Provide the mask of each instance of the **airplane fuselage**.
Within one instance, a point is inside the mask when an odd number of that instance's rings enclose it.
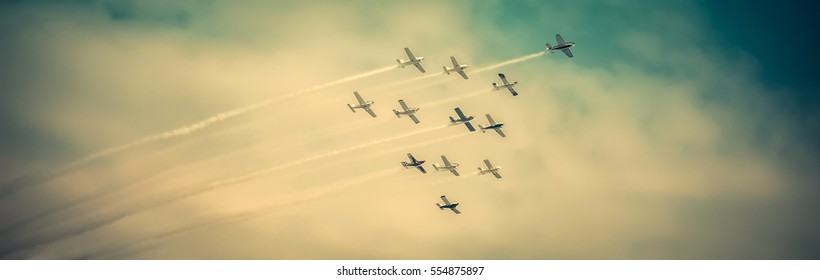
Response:
[[[421,166],[424,162],[425,164],[426,160],[417,160],[419,161],[409,163],[405,162],[402,162],[402,164],[406,167],[404,168],[410,167],[414,167]]]
[[[440,205],[439,208],[442,209],[446,208],[451,209],[453,209],[459,205],[459,203],[452,203],[454,204],[444,205]]]
[[[493,83],[494,89],[496,90],[505,89],[503,88],[508,88],[512,87],[518,83],[519,82],[515,81],[509,84],[499,85],[497,83]]]
[[[497,166],[490,169],[484,169],[480,167],[479,168],[479,175],[483,175],[484,174],[496,172],[500,171],[501,167],[497,167]]]
[[[450,74],[450,72],[460,72],[469,67],[469,65],[465,65],[467,64],[463,65],[458,65],[458,67],[450,67],[444,66],[445,72],[446,74]]]
[[[433,165],[436,170],[451,170],[455,169],[460,165],[457,163],[451,163],[451,165],[449,166],[443,166],[436,164]]]
[[[366,101],[365,104],[351,105],[351,108],[356,109],[369,107],[375,103],[372,101]]]
[[[488,126],[484,126],[480,128],[483,130],[494,129],[499,129],[503,127],[504,123],[499,123],[492,125]]]
[[[571,42],[567,42],[566,44],[558,45],[550,47],[549,50],[552,51],[560,50],[569,48],[575,45],[575,43]]]
[[[405,111],[393,111],[398,115],[407,115],[414,114],[419,111],[419,108],[410,108],[409,110]]]
[[[451,117],[451,124],[455,125],[460,124],[461,124],[472,121],[474,118],[474,116],[470,116],[464,119],[455,119]]]
[[[404,68],[405,66],[417,64],[421,62],[424,58],[425,57],[418,57],[408,60],[401,59],[397,59],[398,63],[401,68]]]

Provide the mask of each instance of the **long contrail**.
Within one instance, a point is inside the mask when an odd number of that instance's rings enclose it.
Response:
[[[168,131],[144,137],[132,142],[98,151],[62,166],[52,170],[41,173],[43,174],[25,176],[14,180],[0,187],[0,199],[16,191],[21,187],[47,181],[65,174],[75,168],[96,160],[119,152],[162,140],[191,134],[216,123],[235,117],[255,111],[279,101],[339,84],[379,74],[396,68],[398,66],[392,65],[318,85],[282,96],[265,100],[261,102],[215,115],[198,122]]]
[[[200,164],[214,162],[234,155],[239,153],[248,151],[261,146],[261,143],[256,143],[242,148],[215,156],[166,168],[161,171],[142,178],[133,180],[129,183],[125,183],[105,188],[100,191],[67,203],[47,209],[28,218],[9,225],[0,230],[0,240],[8,236],[14,232],[24,230],[28,226],[38,221],[49,217],[57,213],[75,208],[93,201],[99,201],[105,199],[105,197],[134,187],[145,181],[158,176],[169,173],[174,170],[181,169],[194,164]],[[323,130],[319,134],[332,136],[339,134],[351,129],[356,129],[366,123],[358,121],[355,125],[347,124],[339,125]],[[227,130],[218,132],[217,134],[227,133],[231,130],[237,129],[241,126],[234,126]],[[283,147],[279,145],[276,147]]]
[[[195,230],[206,226],[220,223],[228,218],[218,218],[213,220],[207,221],[201,224],[191,226],[155,236],[141,239],[141,240],[124,245],[112,250],[106,250],[105,253],[97,253],[80,258],[94,258],[98,256],[108,254],[109,252],[118,251],[132,246],[136,243],[141,243],[152,240],[164,238],[170,235],[174,235]],[[375,155],[369,157],[376,156],[383,154],[395,153],[395,150],[403,150],[430,145],[441,142],[450,140],[469,135],[469,133],[461,133],[436,139],[423,142],[418,142],[411,145],[387,151],[381,152]],[[304,192],[303,196],[310,195],[310,198],[314,198],[331,193],[341,188],[339,185],[346,186],[352,183],[344,183],[336,182],[321,191],[317,191],[313,189]],[[251,211],[252,212],[268,212],[268,209],[282,205],[278,205],[268,206],[264,208]],[[281,203],[291,204],[303,201],[305,199],[291,199]],[[230,216],[245,216],[247,213],[237,213]],[[439,180],[431,184],[435,185],[446,182]],[[379,173],[395,170],[391,168],[378,172]],[[363,175],[356,178],[363,178],[368,175]],[[350,179],[360,183],[357,179]],[[464,174],[468,176],[471,174]]]
[[[225,215],[163,233],[146,237],[109,249],[84,255],[76,259],[92,259],[111,254],[123,253],[119,251],[137,248],[141,245],[149,243],[153,241],[160,241],[166,238],[210,227],[239,222],[255,218],[282,208],[291,205],[311,199],[315,198],[327,193],[344,189],[356,185],[361,185],[366,182],[393,175],[401,171],[399,168],[389,168],[383,170],[369,173],[342,181],[329,184],[324,187],[315,187],[307,190],[299,194],[286,196],[277,200],[273,203],[261,208],[251,210],[247,210],[232,214]],[[401,179],[400,177],[393,180]]]
[[[313,156],[281,165],[262,170],[249,174],[212,183],[213,186],[218,186],[224,184],[231,184],[267,175],[273,172],[289,167],[320,159],[339,154],[353,151],[379,144],[397,140],[408,137],[440,129],[447,127],[447,125],[442,125],[395,136],[373,141],[351,147]]]
[[[211,191],[230,185],[268,175],[283,169],[340,154],[358,150],[364,148],[405,138],[445,128],[449,125],[442,125],[395,136],[373,141],[351,147],[313,156],[262,170],[242,176],[227,179],[213,182],[201,188],[195,187],[185,191],[174,194],[159,201],[147,202],[133,210],[125,211],[104,219],[73,227],[56,234],[46,234],[45,237],[18,244],[10,244],[4,248],[0,248],[0,256],[7,256],[19,251],[34,247],[41,246],[60,240],[66,239],[75,236],[112,224],[124,219],[154,208],[166,205],[176,201]]]
[[[472,71],[472,73],[480,73],[491,70],[499,68],[505,66],[522,62],[535,58],[539,57],[545,54],[545,51],[541,51],[532,54],[521,57],[508,60],[484,67]]]

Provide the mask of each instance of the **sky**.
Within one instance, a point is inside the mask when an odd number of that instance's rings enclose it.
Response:
[[[814,221],[820,200],[816,171],[820,166],[816,143],[819,130],[816,67],[818,63],[809,4],[752,1],[739,7],[729,1],[354,1],[344,4],[337,1],[6,1],[0,4],[0,91],[0,202],[0,256],[5,259],[818,259],[820,229]],[[504,124],[506,138],[447,125],[455,106],[476,117],[474,124],[486,124],[485,113]],[[556,32],[575,44],[572,58],[544,52],[544,43],[554,44]],[[427,73],[395,66],[406,46],[422,57]],[[378,118],[346,108],[355,90],[371,101]],[[399,99],[419,108],[419,125],[393,115]],[[517,82],[518,97],[491,89],[500,72]],[[451,55],[467,65],[468,80],[441,72]],[[408,152],[427,161],[428,175],[401,166]],[[432,170],[442,155],[459,164],[460,176]],[[476,173],[485,158],[502,167],[502,179]],[[434,207],[442,194],[459,204],[460,215]]]

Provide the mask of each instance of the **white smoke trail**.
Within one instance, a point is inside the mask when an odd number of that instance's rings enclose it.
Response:
[[[476,91],[469,93],[460,95],[445,99],[420,105],[420,106],[427,107],[435,107],[448,103],[456,101],[467,98],[473,97],[494,91],[493,89],[483,89],[481,90]]]
[[[505,66],[522,62],[535,58],[539,57],[545,54],[545,51],[541,51],[536,53],[535,53],[518,58],[512,59],[495,64],[480,68],[471,72],[474,73],[480,73],[491,70],[499,68]]]
[[[385,67],[315,86],[282,96],[265,100],[261,102],[218,114],[196,123],[165,132],[145,137],[129,143],[96,152],[70,163],[63,167],[57,169],[57,173],[82,165],[94,160],[119,152],[139,146],[165,139],[187,135],[207,127],[215,123],[255,111],[261,108],[272,104],[277,101],[279,101],[339,84],[379,74],[396,68],[396,65]]]
[[[275,202],[264,207],[221,216],[199,223],[190,225],[157,235],[154,235],[130,242],[111,249],[85,255],[76,259],[112,258],[109,255],[121,255],[138,249],[142,250],[161,244],[162,240],[168,238],[208,227],[223,225],[247,220],[258,217],[290,205],[309,200],[331,192],[346,189],[351,186],[360,186],[366,182],[393,175],[401,171],[399,168],[389,168],[379,171],[372,172],[342,181],[329,184],[324,187],[312,188],[300,193],[279,198]],[[404,177],[394,179],[395,181]]]
[[[366,90],[363,91],[374,91],[392,87],[409,83],[415,82],[434,77],[442,75],[444,73],[431,73],[421,76],[407,79],[387,84],[381,85],[366,89]]]
[[[277,166],[255,172],[242,176],[226,179],[209,184],[212,186],[218,186],[226,184],[230,184],[251,179],[270,174],[279,170],[301,164],[339,154],[353,151],[375,145],[397,140],[408,137],[440,129],[447,127],[447,125],[438,126],[429,128],[396,136],[373,141],[351,147],[313,156]]]

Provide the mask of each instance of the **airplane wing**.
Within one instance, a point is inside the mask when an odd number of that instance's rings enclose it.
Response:
[[[495,128],[494,130],[502,137],[506,137],[505,133],[500,129],[502,128]]]
[[[517,96],[518,94],[512,86],[508,87],[508,89],[511,93],[513,96]]]
[[[466,122],[464,123],[465,125],[468,129],[468,130],[472,132],[476,130],[475,129],[470,122]]]
[[[377,117],[376,115],[369,106],[365,107],[364,106],[364,110],[368,112],[371,116],[375,118],[376,117]]]
[[[489,160],[487,159],[485,159],[484,162],[488,169],[492,169],[493,167]]]
[[[509,83],[504,74],[502,73],[498,73],[498,75],[504,84],[505,85],[509,85]]]
[[[563,53],[567,56],[571,58],[573,57],[573,55],[571,51],[569,50],[571,49],[565,48],[567,49],[562,49]]]
[[[490,125],[494,125],[497,124],[491,116],[490,114],[486,114],[486,116],[490,124]]]
[[[555,35],[556,39],[558,45],[564,45],[565,43],[565,42],[560,34],[557,34]]]
[[[453,65],[453,68],[459,68],[459,65],[457,61],[454,56],[451,56],[451,61]]]
[[[497,172],[492,172],[493,175],[498,179],[502,178],[502,176]]]
[[[440,197],[445,204],[445,205],[449,205],[451,204],[447,198],[446,199],[446,195],[445,197],[444,195]]]
[[[418,62],[414,62],[414,66],[416,66],[421,73],[426,73],[425,69],[422,66],[420,62],[420,61]]]
[[[420,122],[418,118],[414,115],[416,114],[409,114],[408,116],[412,119],[415,124],[418,124]]]
[[[445,166],[449,167],[452,166],[448,159],[443,155],[441,157],[443,162]]]
[[[463,69],[460,69],[456,72],[459,74],[464,78],[462,79],[469,79],[467,75],[466,74]]]
[[[460,214],[461,212],[454,207],[455,208],[449,208],[456,214]]]
[[[404,111],[408,111],[409,109],[409,108],[406,104],[403,99],[402,100],[398,100],[398,102],[399,102],[401,106]]]
[[[424,174],[426,174],[427,173],[425,169],[424,170],[423,166],[419,165],[415,166],[417,167],[419,171],[420,171]]]
[[[450,169],[450,172],[454,174],[456,176],[460,176],[460,175],[457,171],[456,169]]]
[[[354,91],[354,94],[356,98],[360,105],[364,105],[366,104],[365,102],[358,92]]]
[[[415,60],[416,57],[413,54],[410,50],[409,48],[405,47],[404,49],[407,55],[409,60]]]
[[[413,157],[411,153],[408,153],[407,155],[408,157],[411,161],[412,162],[414,163],[417,162],[415,158]]]
[[[466,119],[466,117],[458,106],[457,108],[456,106],[455,111],[457,114],[460,120],[461,119]]]

